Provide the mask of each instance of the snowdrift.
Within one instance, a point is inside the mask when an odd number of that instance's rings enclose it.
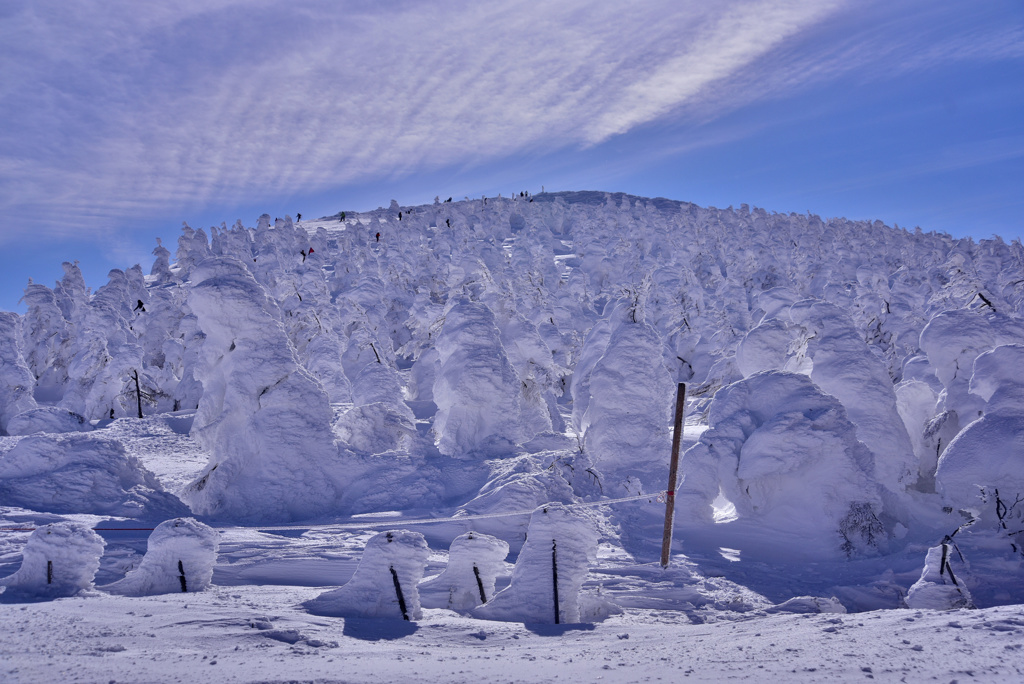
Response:
[[[56,513],[86,513],[151,519],[187,513],[187,509],[178,498],[167,492],[150,472],[135,458],[126,454],[123,445],[117,441],[96,436],[99,432],[90,435],[40,436],[24,437],[13,447],[0,455],[0,504]]]

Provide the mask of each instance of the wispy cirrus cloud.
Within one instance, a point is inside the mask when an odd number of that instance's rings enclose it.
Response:
[[[5,209],[48,215],[53,230],[184,204],[237,201],[247,194],[321,189],[370,177],[400,175],[543,148],[593,143],[662,116],[715,80],[726,78],[790,35],[816,22],[838,3],[821,1],[700,3],[653,2],[624,6],[612,3],[410,3],[387,6],[363,2],[266,2],[90,3],[35,3],[15,10],[5,17],[0,161]]]
[[[90,228],[175,207],[239,202],[270,194],[311,192],[372,179],[423,173],[446,165],[478,163],[524,152],[592,145],[689,110],[710,117],[753,99],[775,95],[871,58],[855,40],[822,56],[793,50],[822,24],[844,15],[848,0],[753,0],[598,3],[569,0],[540,4],[526,1],[420,3],[329,2],[322,0],[110,2],[39,2],[5,9],[0,33],[0,208],[50,231]]]

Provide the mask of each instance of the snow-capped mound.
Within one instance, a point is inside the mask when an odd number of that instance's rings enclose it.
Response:
[[[22,436],[43,433],[56,433],[87,432],[92,430],[92,425],[83,416],[63,408],[51,406],[39,406],[19,413],[10,418],[7,425],[7,431],[9,435]]]
[[[491,601],[473,610],[473,615],[483,619],[537,623],[578,623],[588,618],[586,609],[581,612],[580,590],[596,556],[597,546],[597,532],[592,520],[576,510],[552,503],[538,508],[531,517],[526,543],[520,552],[513,571],[510,585],[495,595]]]
[[[210,587],[219,544],[219,535],[217,531],[191,518],[179,518],[161,522],[152,532],[147,543],[147,550],[137,568],[131,569],[123,579],[102,587],[105,592],[135,596],[183,592],[201,592]]]
[[[350,581],[338,589],[326,592],[307,602],[304,606],[312,613],[331,616],[372,617],[413,620],[422,619],[422,614],[418,585],[423,576],[430,551],[422,534],[403,530],[393,530],[378,534],[368,540],[358,566]]]
[[[773,317],[767,317],[744,337],[737,350],[737,361],[745,375],[772,369],[806,373],[819,388],[838,399],[845,409],[850,420],[857,428],[857,437],[875,453],[876,478],[893,492],[900,492],[916,484],[919,477],[917,458],[898,409],[892,381],[886,370],[883,358],[872,350],[846,314],[833,304],[809,299],[788,304],[780,299],[777,288],[758,298],[758,304],[773,312]]]
[[[430,608],[444,608],[462,612],[467,611],[493,598],[496,576],[504,571],[504,560],[509,552],[509,544],[501,539],[477,532],[467,532],[455,538],[450,545],[447,566],[441,574],[421,583],[419,589],[423,606]]]
[[[57,513],[84,513],[140,518],[162,517],[186,514],[188,509],[175,497],[165,491],[153,475],[135,458],[127,454],[121,442],[92,435],[31,436],[22,438],[13,448],[0,456],[0,505],[22,507],[33,510]]]
[[[812,556],[879,552],[886,547],[887,531],[883,523],[881,488],[875,479],[872,454],[856,436],[856,427],[849,421],[840,402],[818,389],[807,376],[779,371],[764,371],[720,390],[710,406],[709,427],[697,444],[684,453],[680,467],[684,478],[677,491],[677,524],[712,523],[712,504],[720,494],[734,505],[739,521],[754,521],[757,527],[776,534],[798,546],[791,551]]]
[[[75,595],[93,587],[93,579],[99,567],[105,544],[102,538],[86,525],[68,522],[60,522],[41,526],[34,531],[22,551],[22,562],[20,568],[13,574],[0,580],[0,587],[6,588],[2,595],[3,600],[43,600]]]
[[[798,596],[764,610],[768,613],[791,613],[804,614],[833,613],[844,614],[848,611],[836,597],[827,598],[811,596]]]
[[[949,610],[973,607],[971,596],[965,582],[968,578],[963,571],[964,563],[956,559],[958,555],[949,545],[944,544],[929,549],[926,556],[925,565],[920,578],[910,588],[906,598],[907,606],[914,609]]]

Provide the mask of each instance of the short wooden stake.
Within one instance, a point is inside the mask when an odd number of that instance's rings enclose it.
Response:
[[[185,573],[182,562],[180,559],[178,562],[179,577],[181,588],[182,593],[187,593],[187,585]]]
[[[393,566],[390,566],[390,571],[392,575],[395,589],[403,619],[406,621],[410,621],[405,600],[397,573]]]
[[[557,547],[556,540],[552,539],[552,564],[553,572],[554,606],[554,620],[555,624],[560,624],[560,612],[558,586],[557,552]]]
[[[670,464],[669,481],[666,496],[666,510],[661,559],[661,566],[666,569],[669,564],[673,528],[675,488],[677,484],[679,453],[683,430],[683,420],[686,388],[685,383],[678,383],[675,414],[673,440]]]
[[[473,568],[482,604],[486,604],[487,600],[484,588],[478,567],[474,563]]]
[[[47,584],[52,584],[53,576],[53,565],[51,560],[47,560]]]

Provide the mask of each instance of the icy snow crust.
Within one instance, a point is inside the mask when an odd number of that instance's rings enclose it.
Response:
[[[188,583],[206,595],[249,586],[285,586],[292,604],[343,620],[357,634],[367,616],[401,619],[390,567],[399,572],[410,619],[476,625],[554,622],[552,539],[559,553],[559,622],[714,624],[724,620],[913,607],[946,610],[1024,603],[1024,247],[997,239],[975,242],[868,223],[585,191],[401,206],[296,223],[289,218],[199,230],[184,225],[175,252],[158,243],[149,276],[138,266],[110,271],[108,284],[91,293],[74,262],[53,287],[29,282],[26,315],[0,314],[0,523],[0,574],[31,578],[7,582],[0,603],[54,597],[39,588],[37,527],[72,524],[67,548],[97,553],[84,531],[97,526],[108,545],[59,590],[82,602],[146,601],[142,594],[180,591],[179,559]],[[657,567],[676,382],[688,383],[672,566]],[[245,617],[262,640],[315,650],[332,641],[260,614]],[[394,542],[367,532],[329,525],[385,516]],[[573,505],[632,495],[642,499],[582,510]],[[409,518],[452,518],[439,523],[404,530]],[[297,524],[277,533],[236,526]],[[540,507],[554,523],[524,514]]]

